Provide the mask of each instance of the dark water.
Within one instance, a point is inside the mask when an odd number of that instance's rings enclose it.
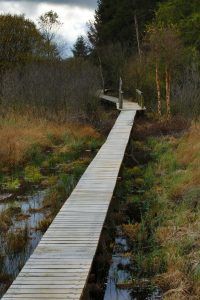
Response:
[[[104,300],[161,300],[162,296],[161,292],[156,288],[153,289],[149,287],[143,288],[139,287],[131,288],[120,288],[119,286],[127,283],[132,282],[130,267],[131,261],[130,254],[128,253],[129,249],[126,238],[122,236],[120,230],[118,230],[117,238],[116,236],[115,241],[115,245],[113,250],[112,259],[107,280],[105,293]]]
[[[6,236],[0,235],[0,256],[1,254],[0,273],[4,279],[0,278],[0,298],[1,298],[11,283],[18,274],[23,266],[34,250],[38,244],[42,236],[42,232],[36,229],[40,221],[44,219],[46,216],[47,211],[42,211],[42,203],[44,198],[47,193],[47,189],[46,191],[37,191],[31,195],[20,197],[15,201],[8,201],[0,204],[0,212],[1,212],[10,207],[21,207],[21,212],[20,214],[26,216],[19,220],[15,218],[13,224],[10,228],[8,232],[16,232],[19,230],[25,230],[27,236],[27,240],[26,245],[24,250],[18,253],[7,253],[6,240]],[[10,279],[5,280],[5,276]]]

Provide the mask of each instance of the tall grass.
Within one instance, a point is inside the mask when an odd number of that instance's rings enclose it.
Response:
[[[87,138],[90,139],[99,137],[99,135],[93,127],[89,125],[84,125],[69,123],[60,123],[48,120],[41,117],[36,117],[30,114],[22,115],[16,112],[7,114],[5,117],[0,116],[0,157],[1,155],[0,167],[2,171],[19,165],[33,158],[36,152],[42,152],[44,153],[57,146],[58,151],[66,152],[71,147],[79,141]],[[58,146],[62,144],[62,148]]]
[[[130,221],[123,225],[123,231],[129,239],[129,243],[132,251],[133,273],[133,279],[138,278],[142,281],[146,278],[151,283],[162,289],[164,299],[169,300],[173,300],[199,299],[200,295],[199,257],[200,245],[199,232],[200,220],[199,216],[200,206],[200,124],[195,122],[184,135],[175,137],[174,134],[165,136],[153,137],[144,145],[137,143],[135,145],[135,151],[146,149],[151,155],[151,159],[146,166],[142,164],[141,168],[142,172],[133,172],[134,168],[129,170],[128,174],[131,175],[132,180],[132,184],[135,188],[135,194],[129,195],[127,205],[126,212]],[[142,177],[143,181],[139,187],[136,183],[136,179]]]

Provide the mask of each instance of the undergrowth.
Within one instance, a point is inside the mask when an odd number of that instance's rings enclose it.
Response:
[[[61,123],[57,123],[43,119],[36,118],[31,115],[26,115],[22,116],[10,114],[0,118],[0,141],[1,145],[0,152],[1,159],[0,164],[0,190],[4,191],[15,192],[23,188],[29,184],[40,184],[43,182],[48,183],[48,175],[54,175],[57,169],[61,172],[65,170],[70,163],[82,157],[86,160],[89,153],[97,150],[101,145],[103,141],[102,136],[96,129],[89,125],[80,125]]]
[[[126,169],[123,176],[128,187],[127,200],[125,210],[129,220],[122,226],[124,234],[127,236],[131,249],[132,265],[133,287],[135,281],[143,281],[145,277],[154,285],[161,289],[165,299],[175,300],[194,299],[199,299],[200,295],[200,240],[199,236],[200,220],[200,201],[200,128],[199,123],[192,125],[188,131],[182,135],[178,134],[173,134],[162,136],[153,136],[144,143],[140,141],[134,142],[135,152],[146,152],[149,156],[149,162],[145,164],[141,163],[140,167]]]

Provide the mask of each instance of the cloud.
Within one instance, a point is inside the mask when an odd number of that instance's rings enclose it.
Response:
[[[87,30],[86,25],[87,22],[94,19],[94,9],[92,8],[79,6],[78,3],[82,1],[73,1],[73,6],[68,3],[71,1],[63,1],[64,3],[63,5],[61,1],[7,1],[0,1],[0,13],[23,14],[28,18],[32,20],[37,24],[39,16],[45,13],[50,10],[52,10],[58,13],[62,25],[58,33],[59,40],[67,45],[67,49],[66,53],[68,54],[70,53],[70,49],[76,40],[79,35],[86,35]]]
[[[97,0],[28,0],[26,1],[22,0],[18,0],[18,2],[35,3],[50,3],[59,5],[66,4],[74,6],[80,6],[84,7],[95,8],[97,5]],[[13,0],[8,0],[5,2],[13,2]]]

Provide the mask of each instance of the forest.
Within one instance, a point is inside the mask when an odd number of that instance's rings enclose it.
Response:
[[[124,99],[134,102],[138,101],[137,90],[141,91],[145,109],[144,115],[138,116],[129,144],[120,175],[121,180],[116,188],[114,197],[117,203],[110,214],[111,221],[106,224],[107,231],[100,244],[95,261],[95,280],[88,287],[91,299],[99,299],[110,300],[106,288],[111,259],[116,253],[116,238],[125,239],[129,250],[123,250],[120,256],[129,258],[128,266],[119,263],[118,268],[129,275],[119,282],[117,277],[115,287],[117,291],[124,291],[130,298],[119,299],[137,299],[196,300],[200,298],[200,242],[199,233],[200,219],[199,215],[200,205],[200,7],[199,0],[98,0],[94,21],[87,22],[87,35],[78,37],[66,58],[66,46],[59,39],[57,32],[62,25],[59,15],[53,9],[41,15],[35,23],[24,15],[0,14],[0,224],[0,299],[19,272],[84,172],[104,142],[115,121],[118,114],[111,106],[100,103],[98,91],[118,97],[120,77],[122,79]]]

